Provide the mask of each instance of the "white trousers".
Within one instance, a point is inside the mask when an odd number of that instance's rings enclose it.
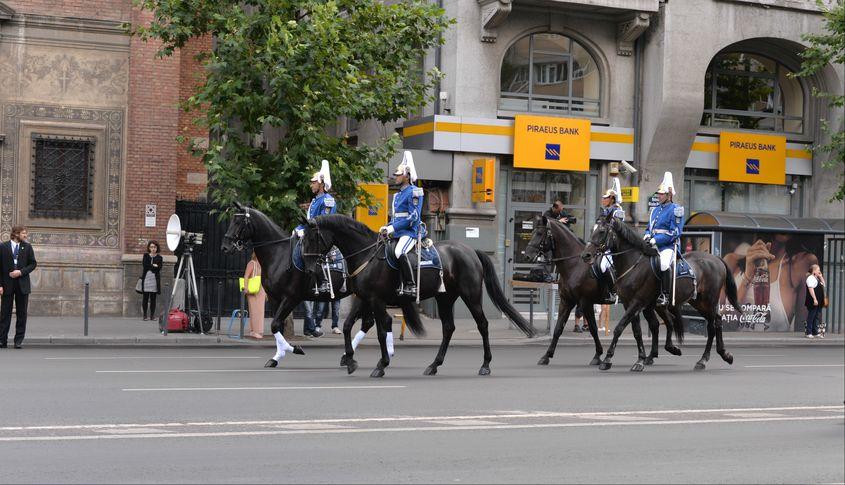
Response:
[[[660,262],[661,271],[665,271],[669,269],[672,263],[674,258],[675,252],[674,248],[667,248],[659,252]]]
[[[604,255],[601,256],[600,263],[600,269],[602,273],[606,273],[609,268],[612,267],[612,258],[610,255],[610,251],[606,251]]]
[[[416,241],[416,239],[410,236],[404,235],[399,238],[398,242],[395,247],[395,256],[398,260],[403,254],[406,254],[414,248]]]

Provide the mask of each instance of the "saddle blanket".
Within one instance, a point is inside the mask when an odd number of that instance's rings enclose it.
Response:
[[[433,244],[426,244],[424,240],[420,253],[422,261],[420,265],[422,269],[442,269],[439,253]],[[394,269],[398,269],[398,261],[394,254],[396,241],[389,244],[385,245],[385,258],[389,266]],[[415,249],[407,254],[416,256]],[[412,266],[414,266],[415,257],[411,257]]]
[[[347,272],[346,262],[341,253],[336,247],[333,247],[329,253],[329,270],[339,272],[346,274]],[[305,272],[305,263],[302,254],[301,240],[295,244],[292,254],[292,262],[295,268],[300,271]]]
[[[678,255],[676,258],[677,265],[676,274],[676,278],[689,278],[695,280],[696,276],[689,264],[682,256]],[[659,256],[655,256],[650,259],[652,269],[656,277],[660,278],[660,261]]]

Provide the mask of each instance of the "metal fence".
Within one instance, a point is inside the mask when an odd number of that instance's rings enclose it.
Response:
[[[829,302],[828,307],[822,312],[822,317],[827,326],[826,331],[830,333],[842,333],[845,316],[845,238],[827,238],[825,245],[825,251],[823,275],[827,283],[826,290]]]

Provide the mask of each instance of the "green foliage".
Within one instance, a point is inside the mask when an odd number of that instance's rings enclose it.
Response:
[[[795,76],[806,77],[815,75],[831,64],[845,64],[845,2],[837,0],[828,7],[821,0],[817,0],[818,5],[824,13],[826,32],[819,34],[806,34],[801,37],[811,46],[801,53],[803,59],[801,69]],[[841,181],[838,190],[830,200],[841,201],[845,198],[845,178],[843,174],[845,162],[845,131],[832,129],[828,120],[822,119],[822,131],[830,136],[830,143],[814,146],[815,151],[828,154],[829,158],[824,164],[825,168],[833,169]],[[827,100],[830,107],[840,114],[839,125],[843,123],[842,113],[845,108],[845,95],[819,91],[814,88],[813,95]]]
[[[386,123],[404,117],[409,110],[432,101],[432,88],[441,75],[435,68],[425,76],[411,75],[425,51],[443,43],[443,33],[450,23],[443,10],[425,0],[405,0],[388,6],[379,0],[140,0],[141,7],[154,13],[154,21],[148,26],[133,26],[136,36],[161,42],[159,56],[168,56],[194,37],[214,34],[215,50],[202,58],[208,75],[196,94],[188,99],[183,108],[205,112],[201,122],[208,127],[212,137],[207,149],[200,152],[209,173],[210,197],[225,207],[235,200],[252,204],[286,226],[300,216],[299,203],[312,198],[307,182],[325,158],[331,163],[333,186],[341,211],[347,211],[366,199],[356,184],[383,179],[378,164],[389,160],[399,141],[395,134],[378,146],[351,146],[346,139],[329,134],[340,117]],[[279,142],[266,148],[251,142],[268,127],[283,130]]]

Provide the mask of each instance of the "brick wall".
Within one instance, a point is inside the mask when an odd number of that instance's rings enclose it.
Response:
[[[165,229],[168,217],[175,212],[177,155],[179,148],[175,139],[179,125],[180,113],[178,105],[180,90],[180,53],[176,52],[172,57],[161,59],[154,57],[159,44],[153,42],[147,43],[133,37],[130,45],[128,127],[125,182],[124,225],[124,253],[136,254],[144,252],[147,239],[156,239],[164,246]],[[157,225],[153,228],[145,227],[145,204],[157,204]],[[133,8],[131,20],[134,24],[147,23],[153,18],[151,13]]]
[[[202,162],[201,158],[192,156],[187,150],[187,142],[184,147],[180,145],[177,160],[177,199],[196,200],[203,197],[207,186],[205,177],[207,172]],[[204,81],[204,71],[200,63],[196,59],[196,55],[211,50],[211,36],[191,40],[181,51],[180,68],[180,100],[185,100],[194,94],[197,85]],[[202,125],[196,125],[191,121],[201,113],[180,111],[179,126],[180,133],[188,140],[196,139],[207,140],[208,136],[207,128]]]
[[[5,4],[19,14],[28,14],[90,19],[124,21],[130,20],[132,9],[132,0],[3,0]]]

